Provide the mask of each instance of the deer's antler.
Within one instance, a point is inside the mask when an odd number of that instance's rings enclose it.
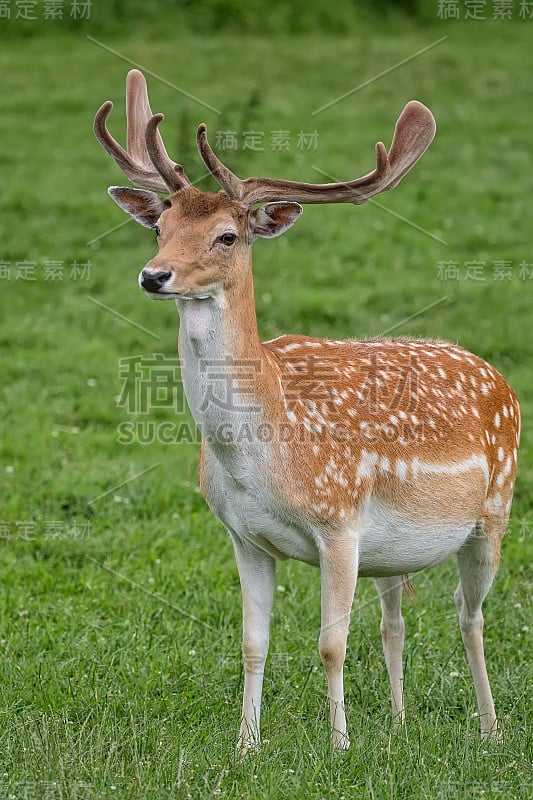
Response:
[[[172,194],[192,185],[181,166],[172,161],[168,155],[157,127],[163,118],[161,114],[153,115],[149,103],[145,78],[141,72],[135,69],[128,72],[126,84],[127,151],[116,141],[107,128],[106,122],[113,105],[111,101],[105,102],[97,111],[94,122],[94,133],[100,143],[130,180],[138,187]]]
[[[242,201],[249,206],[259,202],[291,200],[302,203],[335,203],[346,202],[361,204],[380,192],[393,188],[420,158],[434,138],[436,127],[434,118],[430,110],[418,101],[412,100],[406,104],[396,124],[389,154],[381,141],[376,144],[376,168],[369,174],[348,182],[314,184],[265,178],[250,178],[242,180],[232,173],[218,158],[209,145],[205,123],[199,126],[197,136],[199,152],[205,164],[215,179],[229,196]]]
[[[304,203],[345,203],[362,204],[378,193],[393,188],[420,158],[434,138],[436,128],[434,118],[430,110],[418,101],[412,100],[406,104],[396,124],[392,143],[389,153],[381,141],[376,144],[376,168],[365,176],[346,182],[315,184],[266,178],[241,179],[220,161],[209,145],[205,123],[198,126],[197,143],[201,157],[209,171],[229,197],[239,200],[250,207],[257,203],[288,200]],[[157,127],[164,118],[162,114],[152,115],[144,75],[135,69],[128,73],[126,85],[127,152],[109,133],[106,121],[113,105],[111,101],[104,103],[97,112],[94,123],[94,132],[99,141],[131,181],[139,187],[171,194],[191,186],[182,166],[172,161],[166,151]]]

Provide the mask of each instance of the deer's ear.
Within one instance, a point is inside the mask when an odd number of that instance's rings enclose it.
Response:
[[[282,234],[291,227],[304,210],[299,203],[293,202],[274,202],[266,205],[253,211],[250,218],[252,235],[254,239],[259,237],[264,238],[272,238]]]
[[[131,215],[135,221],[148,228],[154,228],[163,211],[171,206],[171,202],[167,199],[162,198],[154,192],[134,188],[113,186],[108,188],[108,193],[113,200],[125,211]]]

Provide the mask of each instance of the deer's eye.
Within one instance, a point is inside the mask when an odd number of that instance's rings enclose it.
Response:
[[[237,238],[236,234],[232,232],[227,232],[220,236],[217,240],[226,246],[230,246],[234,244]]]
[[[157,238],[158,237],[159,237],[161,232],[159,226],[155,225],[157,226],[154,226],[154,230]]]

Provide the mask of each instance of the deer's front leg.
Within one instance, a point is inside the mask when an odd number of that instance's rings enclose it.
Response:
[[[343,671],[351,611],[356,585],[358,565],[357,543],[355,539],[329,542],[321,557],[321,628],[319,642],[319,652],[327,674],[332,742],[333,746],[342,749],[348,749],[350,744],[347,729],[344,704]]]
[[[238,747],[241,752],[258,748],[260,740],[260,715],[264,668],[269,646],[269,625],[275,587],[275,560],[267,554],[234,538],[233,542],[242,591],[243,621],[243,638],[242,645],[244,668],[244,690],[241,725],[238,743]]]

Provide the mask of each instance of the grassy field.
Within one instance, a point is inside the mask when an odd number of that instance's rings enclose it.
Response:
[[[406,19],[364,21],[348,34],[265,38],[130,29],[111,35],[71,24],[28,37],[10,35],[1,19],[0,165],[2,173],[0,258],[2,378],[1,392],[0,797],[41,799],[151,798],[524,798],[532,796],[531,665],[533,418],[533,242],[531,238],[533,22],[438,21],[420,25]],[[116,100],[110,126],[122,137],[124,77],[130,60],[165,79],[148,78],[153,109],[167,112],[163,130],[169,151],[184,162],[191,179],[205,172],[193,148],[196,124],[206,121],[214,144],[219,131],[236,131],[237,147],[222,154],[237,172],[315,181],[352,178],[371,169],[375,139],[390,141],[395,120],[406,100],[415,97],[432,107],[438,122],[437,138],[419,166],[394,192],[362,207],[310,207],[286,238],[256,244],[255,273],[259,328],[265,339],[288,331],[343,338],[383,333],[448,338],[484,356],[506,375],[522,402],[524,426],[515,501],[499,574],[485,608],[487,661],[506,740],[497,747],[479,741],[474,695],[452,603],[457,571],[453,561],[414,578],[419,602],[406,610],[406,729],[391,736],[388,687],[379,634],[380,607],[370,581],[358,585],[347,658],[346,688],[352,749],[339,758],[328,745],[326,684],[317,650],[319,607],[319,573],[297,563],[281,564],[265,685],[264,749],[242,763],[235,755],[242,685],[240,653],[240,595],[230,542],[198,493],[196,471],[198,443],[120,442],[119,426],[125,422],[188,420],[177,381],[174,404],[140,417],[122,404],[124,358],[175,357],[177,317],[171,304],[150,303],[137,288],[137,272],[154,251],[153,236],[127,220],[106,196],[106,187],[124,180],[91,135],[93,112],[104,99]],[[243,131],[262,132],[261,150],[245,149]],[[287,131],[288,149],[272,150],[272,132]],[[298,147],[299,132],[315,136],[316,150]],[[368,81],[367,85],[318,114],[312,112]]]

